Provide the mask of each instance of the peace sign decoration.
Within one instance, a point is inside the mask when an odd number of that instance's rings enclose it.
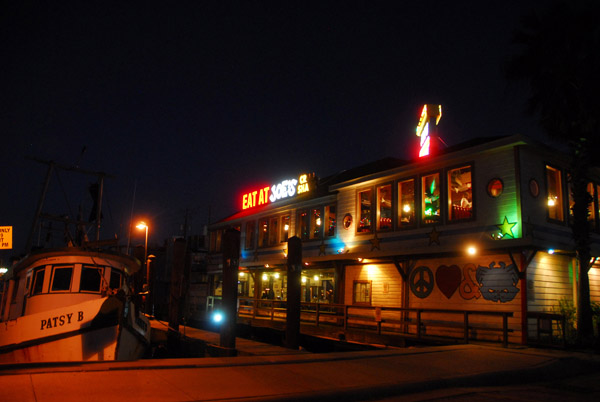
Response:
[[[429,267],[423,266],[419,266],[412,271],[409,278],[409,285],[411,290],[416,297],[421,298],[425,298],[429,296],[433,290],[434,284],[434,277],[433,273]]]

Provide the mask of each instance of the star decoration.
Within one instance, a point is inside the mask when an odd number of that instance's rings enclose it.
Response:
[[[319,257],[321,254],[326,255],[326,246],[323,241],[319,247],[319,255],[318,253]]]
[[[371,251],[373,251],[376,247],[376,249],[381,250],[380,247],[380,239],[377,238],[377,233],[375,233],[374,238],[369,240],[371,244]]]
[[[501,235],[504,237],[504,236],[509,235],[513,238],[514,238],[514,236],[512,232],[512,228],[518,223],[516,222],[509,222],[506,216],[505,216],[502,224],[496,225],[501,231]]]
[[[440,234],[441,233],[436,230],[435,225],[432,230],[428,235],[429,235],[429,245],[436,243],[439,245],[440,245],[439,236]]]

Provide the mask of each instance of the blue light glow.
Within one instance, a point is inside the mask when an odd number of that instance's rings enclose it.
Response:
[[[217,311],[213,313],[212,318],[213,322],[217,323],[221,323],[224,319],[224,317],[222,313],[218,311]]]

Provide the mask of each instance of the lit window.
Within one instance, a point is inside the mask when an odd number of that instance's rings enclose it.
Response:
[[[281,230],[282,235],[281,240],[282,242],[286,242],[288,240],[290,227],[290,215],[286,215],[282,217],[282,232]]]
[[[72,265],[67,267],[55,267],[54,270],[52,280],[51,291],[69,291],[71,286],[71,282],[73,269]]]
[[[415,222],[415,204],[414,179],[398,182],[398,192],[399,204],[398,219],[400,227],[406,227],[413,226]]]
[[[258,247],[265,247],[268,245],[269,223],[268,219],[263,219],[259,221],[258,232]]]
[[[453,221],[472,218],[473,205],[472,188],[472,170],[470,166],[463,167],[449,170],[447,175],[448,183],[448,205],[449,203],[448,219]]]
[[[268,233],[269,241],[269,245],[271,246],[276,245],[278,244],[279,230],[279,218],[272,218],[270,219],[269,228],[269,235]]]
[[[310,226],[310,239],[320,239],[322,233],[323,223],[321,215],[321,210],[322,209],[318,208],[311,209]]]
[[[563,206],[562,181],[561,180],[561,171],[550,166],[546,166],[547,190],[547,202],[548,218],[559,221],[564,221]]]
[[[304,210],[305,211],[300,211],[298,214],[298,223],[297,223],[299,234],[301,240],[308,240],[309,238],[309,216],[308,211]]]
[[[358,305],[371,305],[371,281],[355,280],[353,283],[353,304]]]
[[[600,226],[597,225],[600,223],[600,185],[595,186],[596,191],[595,196],[595,201],[594,216],[597,222],[596,225],[596,231],[600,230]]]
[[[495,178],[491,180],[490,180],[487,187],[487,191],[489,196],[493,198],[497,198],[498,197],[502,194],[503,190],[503,183],[501,179]]]
[[[381,186],[377,187],[377,212],[378,216],[377,227],[378,230],[388,230],[392,229],[392,188],[391,184]]]
[[[326,236],[330,237],[335,236],[336,220],[336,206],[332,205],[330,206],[326,206],[325,209],[327,224],[326,230],[325,232]]]
[[[246,223],[245,242],[245,249],[254,249],[255,239],[256,222],[254,221],[250,221]]]
[[[441,212],[440,205],[440,177],[439,173],[432,174],[422,177],[421,182],[422,193],[421,199],[422,221],[427,224],[440,222],[440,216]]]
[[[358,192],[359,206],[359,220],[357,224],[357,232],[362,233],[368,233],[372,232],[372,228],[371,224],[372,220],[372,190],[371,189],[362,191]]]

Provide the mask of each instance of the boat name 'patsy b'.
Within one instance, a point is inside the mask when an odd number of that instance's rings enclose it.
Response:
[[[56,327],[63,326],[66,324],[71,324],[73,316],[73,313],[69,313],[54,317],[50,317],[47,319],[41,319],[41,330],[48,329]],[[83,311],[78,311],[77,317],[77,322],[84,320],[84,315]]]

